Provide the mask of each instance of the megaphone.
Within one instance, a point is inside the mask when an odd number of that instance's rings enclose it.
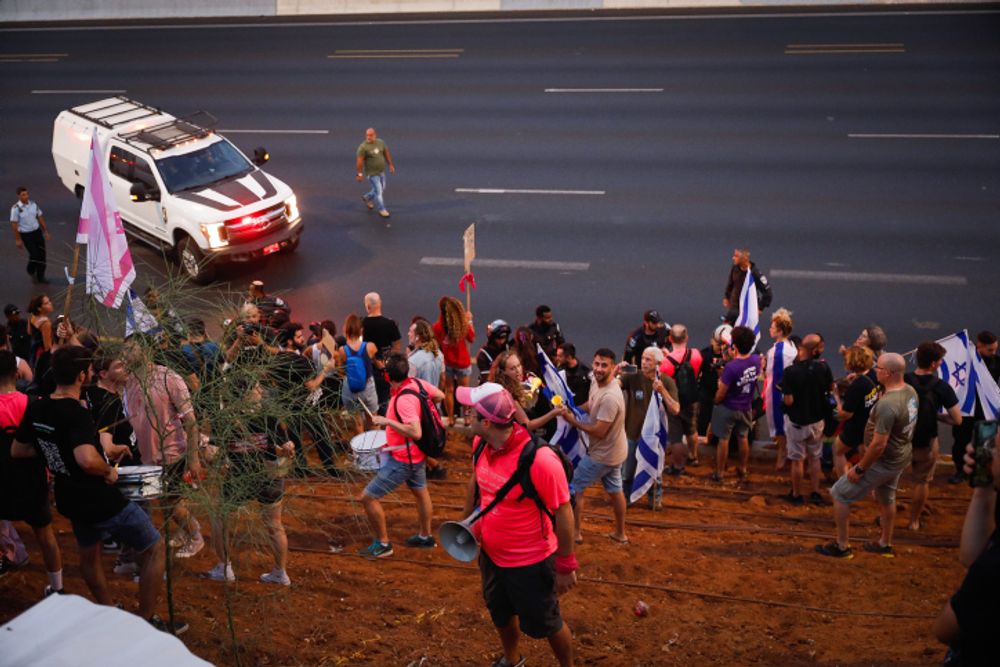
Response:
[[[448,521],[441,524],[439,528],[439,541],[449,555],[461,562],[470,562],[477,557],[479,550],[479,545],[471,529],[471,525],[476,519],[479,513],[478,509],[461,521]]]

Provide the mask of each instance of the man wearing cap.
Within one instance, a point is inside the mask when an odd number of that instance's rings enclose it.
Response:
[[[648,347],[653,346],[662,348],[666,346],[667,330],[663,320],[657,310],[648,310],[644,313],[642,325],[629,334],[626,344],[623,359],[626,363],[638,365],[643,351]]]
[[[422,436],[421,421],[421,398],[411,392],[423,389],[434,403],[444,399],[443,392],[425,381],[408,377],[409,365],[406,355],[394,351],[385,361],[385,371],[390,384],[391,396],[385,416],[375,414],[371,419],[376,426],[386,426],[386,444],[383,449],[382,463],[376,477],[370,481],[363,491],[360,500],[376,534],[371,544],[360,553],[369,559],[389,557],[394,553],[389,539],[385,516],[379,500],[405,482],[415,497],[419,524],[418,533],[407,539],[407,546],[430,548],[436,546],[431,530],[432,505],[426,482],[426,456],[415,443]]]
[[[10,220],[14,236],[16,248],[24,247],[27,251],[29,256],[27,271],[34,279],[36,283],[43,284],[48,282],[45,277],[46,263],[46,241],[50,239],[50,235],[47,229],[42,211],[35,202],[30,200],[27,187],[22,186],[17,188],[16,192],[18,200],[11,208]]]
[[[19,308],[13,304],[7,304],[4,309],[7,329],[11,350],[16,356],[22,359],[29,359],[31,338],[28,332],[28,321],[21,318]]]
[[[558,597],[575,587],[577,564],[573,548],[573,514],[566,476],[558,456],[549,447],[538,447],[529,473],[540,500],[555,518],[554,524],[532,500],[524,498],[518,486],[506,495],[495,508],[480,518],[472,527],[481,546],[479,563],[484,599],[503,646],[503,655],[492,663],[493,667],[520,667],[526,663],[519,650],[520,632],[537,639],[546,637],[559,664],[564,667],[573,665],[572,636],[561,615]],[[515,404],[511,395],[498,384],[486,383],[475,388],[459,387],[456,396],[460,404],[475,408],[476,419],[472,425],[474,453],[484,441],[485,447],[474,463],[474,474],[468,487],[464,509],[465,516],[490,504],[498,491],[515,473],[522,450],[532,438],[527,430],[515,422]]]
[[[479,371],[480,384],[487,381],[493,362],[498,355],[510,348],[510,341],[511,328],[505,320],[496,319],[487,326],[487,343],[479,349],[476,359],[477,367]]]

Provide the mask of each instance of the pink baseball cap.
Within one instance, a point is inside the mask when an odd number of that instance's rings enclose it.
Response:
[[[498,424],[507,424],[512,421],[516,410],[515,403],[509,392],[497,383],[488,382],[475,387],[457,387],[456,396],[459,403],[463,405],[475,407],[476,411],[485,419]]]

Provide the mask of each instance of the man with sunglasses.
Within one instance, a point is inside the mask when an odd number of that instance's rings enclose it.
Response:
[[[848,543],[848,528],[850,505],[869,496],[873,491],[881,511],[881,536],[877,542],[864,542],[864,550],[889,558],[894,557],[892,538],[896,510],[895,495],[899,478],[911,461],[913,435],[918,413],[919,400],[915,390],[904,381],[905,361],[900,354],[886,353],[879,357],[875,368],[879,382],[884,388],[883,395],[872,409],[866,426],[864,439],[865,447],[861,461],[852,467],[831,488],[837,534],[834,541],[815,547],[817,552],[826,556],[845,559],[853,558],[853,552]]]

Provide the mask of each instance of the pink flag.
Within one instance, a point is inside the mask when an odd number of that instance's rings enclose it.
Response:
[[[77,233],[77,243],[88,244],[86,292],[105,305],[111,308],[118,308],[135,277],[135,271],[120,216],[101,155],[96,127],[92,135],[87,178]]]

